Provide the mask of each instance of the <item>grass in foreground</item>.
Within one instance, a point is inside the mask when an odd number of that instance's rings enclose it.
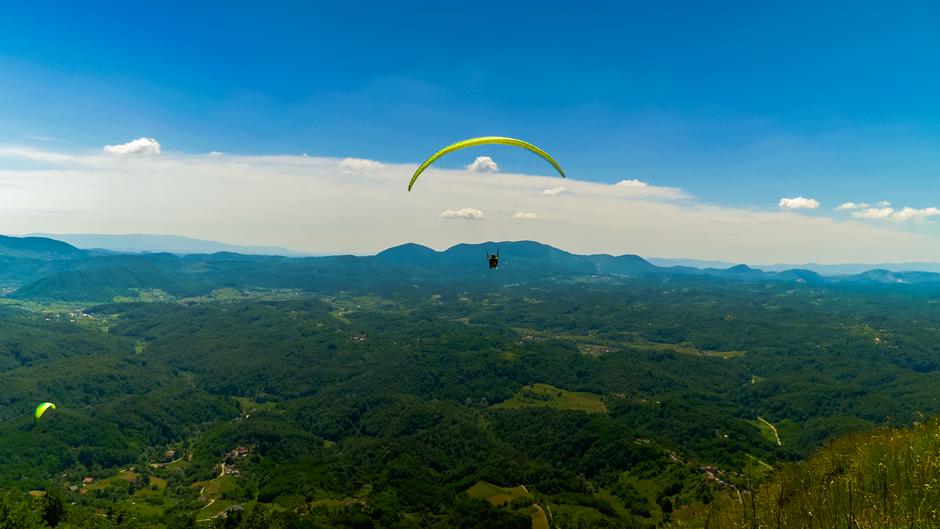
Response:
[[[940,436],[940,421],[934,420],[905,429],[887,429],[850,435],[837,440],[819,451],[806,461],[781,468],[772,479],[753,493],[746,491],[728,493],[717,498],[711,510],[688,516],[677,515],[674,527],[708,527],[712,529],[843,527],[866,529],[893,527],[927,528],[940,526]]]

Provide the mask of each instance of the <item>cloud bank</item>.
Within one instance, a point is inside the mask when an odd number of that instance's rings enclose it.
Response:
[[[938,218],[938,208],[905,208],[873,213],[864,208],[850,210],[860,216],[796,215],[800,209],[764,210],[712,205],[677,189],[640,181],[622,185],[556,177],[441,169],[426,174],[410,194],[405,188],[417,164],[393,164],[355,158],[343,159],[308,156],[250,156],[227,153],[205,154],[116,155],[102,150],[80,153],[0,145],[0,223],[6,233],[169,233],[240,244],[269,244],[313,252],[372,253],[396,244],[411,241],[442,249],[459,242],[482,242],[486,236],[538,240],[577,253],[621,253],[748,262],[871,262],[940,261],[940,240],[914,224]],[[509,231],[496,232],[501,207]],[[532,214],[538,219],[513,218],[517,213]],[[127,147],[125,151],[146,152],[146,148]]]
[[[834,209],[839,210],[852,210],[868,208],[871,206],[867,203],[846,202],[841,204]]]

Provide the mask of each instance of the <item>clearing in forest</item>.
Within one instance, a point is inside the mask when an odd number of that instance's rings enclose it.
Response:
[[[521,485],[513,487],[501,487],[485,481],[479,481],[465,492],[471,497],[485,500],[495,507],[505,505],[518,498],[527,498],[531,496],[525,487]],[[543,508],[535,502],[528,507],[519,510],[518,512],[528,515],[531,519],[533,529],[549,529],[550,527],[548,518]]]
[[[496,485],[483,481],[479,481],[466,491],[470,497],[484,499],[494,506],[502,506],[519,497],[525,497],[530,495],[523,485],[509,488]]]
[[[498,409],[517,409],[543,407],[564,410],[571,410],[592,413],[606,413],[607,409],[601,395],[585,392],[574,392],[565,390],[546,384],[539,383],[528,386],[523,386],[512,398],[492,406]]]

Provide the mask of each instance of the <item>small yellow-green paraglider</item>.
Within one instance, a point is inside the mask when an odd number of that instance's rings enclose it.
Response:
[[[488,144],[493,144],[506,145],[518,147],[528,150],[538,155],[552,165],[562,177],[565,177],[565,173],[558,163],[546,152],[539,148],[529,143],[522,140],[512,138],[495,136],[487,136],[467,139],[453,144],[443,148],[432,155],[420,165],[413,175],[408,186],[408,190],[411,191],[421,173],[437,160],[447,154],[464,148]]]
[[[34,414],[35,421],[39,421],[42,416],[46,411],[50,409],[55,410],[57,406],[53,403],[49,402],[43,402],[36,407]]]

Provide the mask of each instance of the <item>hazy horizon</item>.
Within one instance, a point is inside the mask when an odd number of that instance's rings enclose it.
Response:
[[[242,253],[248,255],[265,255],[295,257],[313,257],[343,255],[370,256],[376,253],[351,254],[325,251],[306,253],[291,249],[262,244],[249,246],[204,239],[197,239],[171,234],[70,234],[27,233],[8,235],[20,237],[44,237],[62,241],[81,249],[114,251],[120,253],[152,253],[165,252],[181,254],[194,254],[224,252]],[[780,271],[798,268],[804,268],[826,275],[839,275],[859,273],[876,268],[899,272],[919,271],[940,273],[940,262],[854,262],[823,264],[811,262],[797,263],[780,262],[776,263],[738,262],[719,260],[702,260],[693,258],[650,256],[627,253],[614,255],[638,255],[649,262],[658,266],[689,266],[697,268],[726,268],[742,264],[766,271]],[[481,244],[489,242],[507,243],[524,241],[518,240],[504,241],[485,241],[481,243],[460,243],[431,249],[441,253],[458,244]],[[556,247],[560,250],[569,251],[562,247]],[[408,242],[401,244],[420,244]]]

